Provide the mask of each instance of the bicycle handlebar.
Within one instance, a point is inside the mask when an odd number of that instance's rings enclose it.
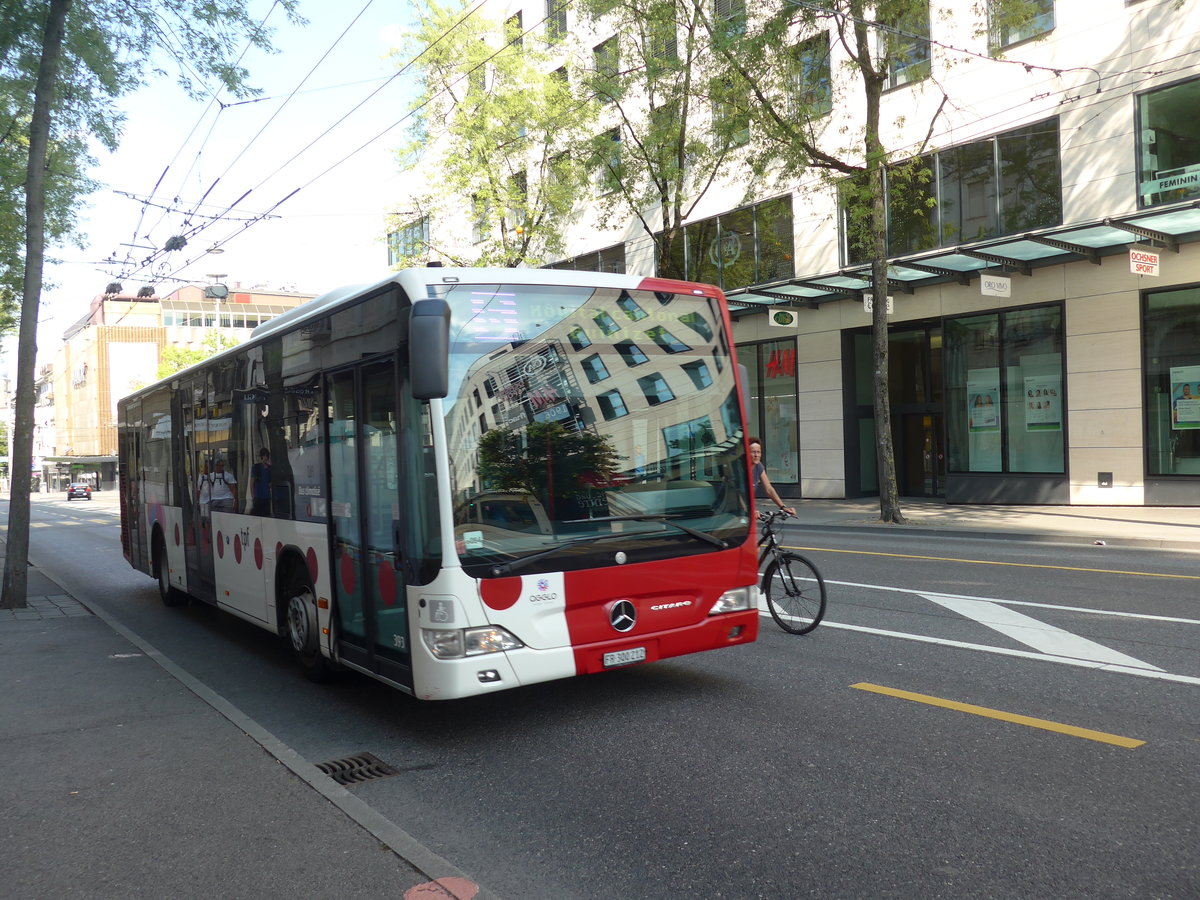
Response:
[[[771,522],[777,519],[784,519],[792,517],[793,515],[783,510],[776,510],[774,511],[763,511],[756,514],[759,521],[764,523]]]

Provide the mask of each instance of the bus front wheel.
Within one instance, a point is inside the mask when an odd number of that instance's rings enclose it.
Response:
[[[285,593],[286,605],[286,635],[293,654],[299,663],[306,678],[316,682],[327,682],[334,674],[333,665],[320,651],[315,591],[306,574],[297,572],[292,575]]]

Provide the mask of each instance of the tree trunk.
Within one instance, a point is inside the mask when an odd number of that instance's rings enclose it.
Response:
[[[52,103],[56,92],[66,16],[72,0],[50,0],[41,58],[38,70],[30,128],[26,184],[25,265],[19,334],[14,433],[12,437],[12,469],[3,589],[0,595],[0,608],[23,608],[27,606],[27,576],[30,516],[30,496],[34,422],[37,332],[44,261],[45,229],[45,169],[48,150]]]
[[[872,263],[871,276],[873,301],[872,322],[873,405],[876,431],[877,465],[881,521],[894,524],[907,524],[900,507],[890,410],[887,308],[888,283],[887,272],[887,214],[884,173],[886,156],[879,138],[880,113],[883,74],[871,72],[864,75],[867,114],[864,149],[872,203],[871,216]]]

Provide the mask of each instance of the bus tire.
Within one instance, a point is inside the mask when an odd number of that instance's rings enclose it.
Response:
[[[320,683],[329,681],[335,674],[334,665],[321,652],[319,644],[319,630],[315,591],[307,574],[300,566],[294,566],[285,585],[283,594],[284,604],[284,636],[305,677],[311,681]]]
[[[165,545],[161,532],[156,532],[153,543],[152,558],[155,576],[158,586],[159,594],[163,604],[169,607],[177,607],[186,604],[188,596],[170,584],[169,570]]]

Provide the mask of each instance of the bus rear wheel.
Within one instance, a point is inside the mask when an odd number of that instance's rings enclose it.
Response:
[[[177,607],[185,604],[188,596],[171,585],[165,544],[161,534],[157,534],[154,541],[152,557],[160,598],[165,606],[172,607]]]
[[[324,682],[330,680],[335,673],[334,665],[321,653],[319,642],[319,630],[315,591],[306,573],[296,571],[291,575],[284,593],[285,603],[285,634],[293,654],[299,663],[305,677],[314,682]]]

